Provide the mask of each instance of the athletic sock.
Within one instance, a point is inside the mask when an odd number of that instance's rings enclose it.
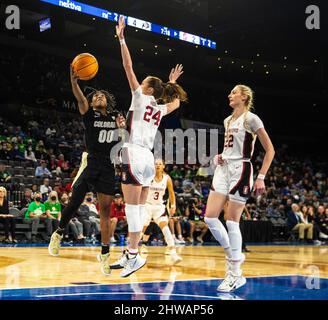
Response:
[[[136,256],[138,255],[138,249],[128,249],[128,257],[129,259],[133,259],[137,257]]]
[[[63,234],[65,230],[66,229],[59,228],[59,226],[55,232],[61,236],[63,236]]]
[[[101,247],[101,253],[102,255],[107,254],[109,253],[110,249],[110,245],[108,244],[103,244],[102,242]]]

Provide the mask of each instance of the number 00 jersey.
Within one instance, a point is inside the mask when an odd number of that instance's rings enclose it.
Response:
[[[164,198],[166,187],[167,189],[167,182],[169,177],[167,174],[163,174],[163,179],[159,182],[155,181],[155,177],[152,181],[150,186],[148,195],[147,200],[147,204],[156,205],[163,205],[164,203],[163,196]]]
[[[127,142],[131,144],[136,144],[143,147],[147,148],[151,150],[153,149],[155,137],[162,118],[167,113],[167,109],[166,105],[159,105],[153,96],[144,95],[140,86],[132,93],[132,100],[127,119],[127,128],[129,132],[129,139]]]
[[[264,127],[262,121],[258,116],[251,112],[247,112],[245,117],[245,113],[243,114],[234,121],[230,121],[232,116],[230,116],[224,120],[225,134],[224,149],[222,154],[222,158],[226,160],[250,160],[252,156],[254,150],[254,146],[256,138],[255,134],[257,130]]]
[[[115,131],[116,127],[116,114],[112,113],[109,113],[106,115],[101,114],[101,112],[90,107],[89,109],[82,117],[85,128],[85,140],[86,150],[91,157],[96,157],[100,159],[109,159],[111,150],[114,145],[117,144],[118,137],[113,136],[118,133]]]

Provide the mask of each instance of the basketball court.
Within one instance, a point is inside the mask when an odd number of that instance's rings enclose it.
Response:
[[[246,254],[246,262],[244,266],[244,270],[247,281],[247,285],[232,293],[218,293],[216,289],[225,274],[225,262],[222,248],[215,246],[188,246],[178,247],[178,252],[182,257],[184,261],[172,267],[169,255],[165,255],[166,248],[162,246],[148,246],[147,265],[127,279],[120,278],[118,270],[113,270],[111,276],[105,276],[101,274],[96,257],[98,247],[62,247],[60,257],[52,257],[48,255],[47,247],[38,245],[25,247],[19,244],[16,248],[0,246],[0,299],[5,300],[163,300],[313,300],[328,300],[328,268],[327,261],[328,247],[276,245],[249,246],[251,252]],[[113,260],[119,257],[123,247],[117,246],[112,248],[111,256]]]

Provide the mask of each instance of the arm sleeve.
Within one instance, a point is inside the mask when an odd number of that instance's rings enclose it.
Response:
[[[251,132],[256,133],[260,128],[264,128],[264,125],[262,121],[257,115],[253,114],[248,118],[248,121]]]

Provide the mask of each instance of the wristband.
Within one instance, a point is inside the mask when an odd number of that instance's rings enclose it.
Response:
[[[119,41],[121,45],[127,44],[126,43],[124,38],[122,39],[119,40]]]
[[[258,174],[257,179],[261,180],[265,180],[265,175],[263,174]]]

